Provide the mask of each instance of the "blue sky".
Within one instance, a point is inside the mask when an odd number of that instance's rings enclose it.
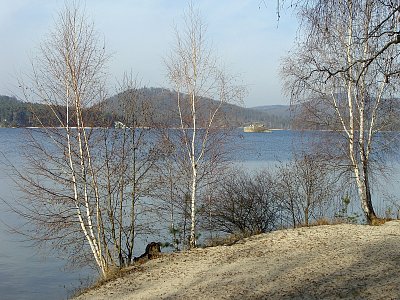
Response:
[[[208,26],[207,34],[228,72],[238,75],[247,87],[249,93],[244,100],[245,107],[273,104],[288,104],[288,99],[283,95],[279,73],[280,60],[293,46],[298,24],[288,11],[283,11],[278,23],[276,12],[276,0],[199,0],[192,2],[198,7],[205,22]],[[174,22],[179,24],[179,19],[187,5],[187,0],[86,0],[84,5],[88,16],[93,21],[98,32],[103,36],[108,50],[112,55],[109,65],[110,87],[115,85],[125,72],[132,72],[140,78],[144,86],[169,87],[163,60],[173,44],[174,37],[173,30]],[[29,71],[30,57],[34,56],[35,49],[45,37],[56,21],[57,13],[64,4],[64,0],[0,0],[0,95],[19,95],[17,80],[20,75]],[[113,87],[108,93],[113,94]]]

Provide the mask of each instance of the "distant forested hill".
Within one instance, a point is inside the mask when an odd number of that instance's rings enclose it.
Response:
[[[21,127],[30,126],[31,120],[30,122],[31,115],[28,108],[28,105],[20,101],[13,97],[5,96],[0,96],[0,127]]]
[[[222,108],[223,117],[228,124],[232,126],[239,127],[255,122],[259,122],[263,123],[270,128],[290,129],[291,125],[289,106],[279,106],[281,109],[276,109],[277,105],[252,108],[247,108],[233,104],[224,104]],[[177,112],[176,93],[177,92],[163,88],[142,88],[137,91],[139,107],[143,106],[144,101],[147,105],[146,106],[152,108],[153,120],[158,123],[165,124],[172,127],[178,125],[179,121]],[[120,97],[124,95],[119,94],[107,99],[103,105],[107,113],[113,113],[116,118],[121,111]],[[203,98],[199,100],[203,102],[199,107],[204,107],[217,104],[213,99]],[[200,114],[202,113],[200,108]]]
[[[53,126],[59,126],[59,125],[55,116],[48,106],[42,104],[34,103],[28,103],[17,100],[15,97],[3,96],[0,95],[0,127],[10,127]],[[60,106],[59,108],[53,108],[59,111],[62,115],[62,110]]]
[[[55,114],[56,113],[62,120],[65,113],[65,108],[61,106],[53,106],[50,110],[50,107],[46,105],[37,103],[25,102],[18,100],[14,97],[4,96],[0,95],[0,127],[32,127],[61,126]],[[83,112],[86,116],[87,125],[101,126],[110,122],[104,122],[108,117],[90,108],[88,108]],[[74,123],[69,125],[74,126]]]
[[[27,103],[20,101],[13,97],[5,96],[0,96],[0,127],[17,127],[40,126],[60,126],[54,114],[46,105],[34,103]],[[291,126],[291,120],[288,106],[267,106],[252,108],[246,108],[238,105],[230,104],[224,104],[221,111],[224,119],[230,126],[241,127],[253,122],[259,122],[263,123],[270,128],[276,128],[289,129]],[[140,104],[136,107],[151,107],[152,121],[154,123],[173,127],[179,124],[176,101],[176,92],[162,88],[141,88],[136,91],[138,96],[137,100]],[[87,120],[86,124],[98,126],[109,126],[119,119],[123,112],[123,110],[120,100],[123,93],[109,98],[99,105],[86,109]],[[216,102],[207,98],[202,98],[200,107],[205,107],[209,105],[215,105]],[[57,110],[59,115],[62,116],[64,109],[58,106]],[[150,125],[145,120],[143,125]],[[41,124],[38,120],[41,120],[46,123]],[[206,113],[200,110],[199,114]]]

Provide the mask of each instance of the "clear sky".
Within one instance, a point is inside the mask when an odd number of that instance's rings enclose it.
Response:
[[[228,71],[239,76],[248,89],[248,94],[244,100],[244,106],[249,107],[273,104],[288,104],[288,99],[283,95],[279,73],[280,60],[293,47],[297,28],[297,24],[290,12],[282,11],[280,21],[277,21],[276,0],[198,0],[192,2],[198,7],[205,22],[208,26],[208,37]],[[109,63],[110,87],[123,76],[123,72],[134,72],[146,86],[170,88],[166,75],[163,59],[169,52],[174,40],[173,27],[179,20],[188,2],[184,0],[85,0],[86,14],[93,20],[97,30],[104,38],[108,52],[113,55]],[[17,80],[19,74],[29,72],[29,62],[36,48],[56,22],[57,13],[64,5],[64,0],[0,0],[0,95],[19,95]]]

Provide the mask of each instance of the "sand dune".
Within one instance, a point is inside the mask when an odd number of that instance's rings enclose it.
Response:
[[[400,221],[392,221],[380,226],[371,226],[342,224],[283,230],[248,238],[232,246],[222,246],[166,255],[142,265],[123,278],[117,279],[76,298],[80,300],[99,299],[280,299],[400,299]]]

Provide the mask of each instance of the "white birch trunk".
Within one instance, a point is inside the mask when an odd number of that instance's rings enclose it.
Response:
[[[74,196],[75,207],[80,226],[85,237],[89,244],[92,253],[96,263],[102,272],[103,276],[105,276],[105,272],[101,257],[97,249],[95,240],[94,240],[92,235],[90,235],[86,227],[82,213],[80,208],[80,204],[78,190],[78,185],[77,181],[75,168],[74,163],[72,159],[73,154],[72,153],[72,145],[68,120],[69,120],[69,100],[68,102],[69,94],[69,90],[67,87],[66,95],[67,99],[66,104],[66,111],[67,113],[66,118],[66,122],[65,126],[67,142],[67,151],[69,165],[71,172],[71,177]]]
[[[358,117],[358,129],[355,128],[355,109],[354,104],[356,95],[354,95],[354,90],[355,86],[351,79],[355,77],[353,73],[353,67],[350,67],[348,72],[347,89],[347,93],[349,113],[349,125],[350,129],[349,142],[349,154],[360,200],[362,209],[368,222],[371,223],[376,217],[372,207],[371,196],[369,188],[368,169],[368,163],[365,151],[365,99],[357,99]],[[353,45],[353,26],[352,3],[350,3],[350,12],[348,29],[347,52],[347,60],[348,66],[353,66],[353,61],[352,49]],[[359,93],[363,98],[365,95],[365,86],[363,80],[364,75],[360,73],[361,84]],[[368,52],[368,47],[367,43],[364,47],[364,56],[366,56]],[[358,130],[358,141],[356,141],[356,133]],[[359,157],[357,159],[357,148]]]
[[[191,249],[196,246],[196,199],[197,177],[197,167],[195,154],[196,140],[196,116],[195,95],[193,92],[191,96],[192,112],[193,130],[192,134],[191,149],[191,163],[192,173],[191,196],[191,225],[190,244]]]

